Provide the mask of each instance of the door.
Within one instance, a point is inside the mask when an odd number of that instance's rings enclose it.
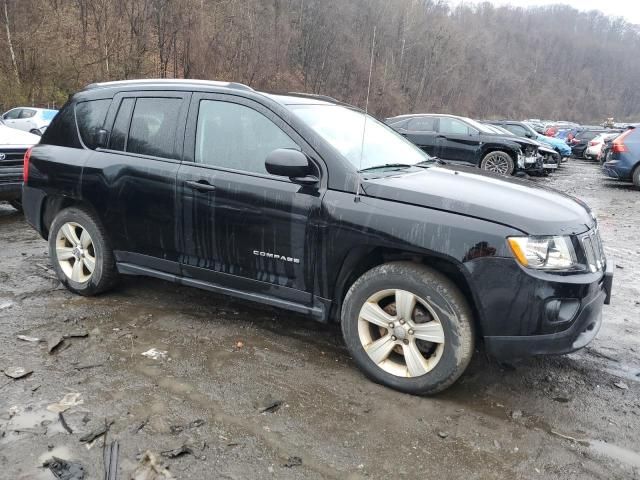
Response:
[[[176,193],[176,178],[181,159],[187,110],[190,93],[153,91],[155,92],[125,92],[115,96],[106,118],[105,129],[109,131],[107,145],[98,149],[90,155],[83,171],[83,194],[97,210],[109,234],[117,260],[122,263],[129,263],[175,274],[179,273],[177,238]],[[76,118],[84,116],[81,102],[76,108]]]
[[[437,119],[433,117],[414,117],[407,121],[405,128],[406,133],[403,135],[413,143],[420,147],[424,151],[430,155],[437,156],[436,127]]]
[[[36,129],[35,118],[37,111],[33,109],[26,108],[22,108],[20,112],[20,116],[15,121],[14,127],[19,129],[28,132],[32,130],[32,129]]]
[[[452,117],[440,117],[438,125],[437,145],[436,149],[438,157],[452,161],[470,163],[476,164],[480,145],[480,139],[477,131],[460,120]]]
[[[317,221],[320,211],[322,189],[317,186],[302,186],[287,178],[270,175],[265,169],[265,160],[268,154],[278,148],[299,149],[312,156],[310,149],[292,129],[270,110],[250,100],[221,94],[195,94],[191,103],[185,147],[185,160],[192,160],[181,165],[178,175],[179,210],[181,221],[181,261],[184,276],[239,290],[310,305],[317,238]],[[314,163],[319,177],[322,167],[317,158]]]

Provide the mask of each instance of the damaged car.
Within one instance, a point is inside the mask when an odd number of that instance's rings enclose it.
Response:
[[[93,84],[71,97],[43,135],[41,142],[25,153],[23,199],[26,220],[48,242],[51,264],[62,284],[77,294],[91,296],[109,291],[123,275],[146,276],[303,314],[319,321],[339,323],[352,361],[373,381],[410,394],[435,394],[452,385],[465,371],[479,342],[494,356],[505,358],[572,352],[585,346],[597,335],[612,288],[612,264],[605,257],[595,216],[586,204],[569,196],[475,168],[440,164],[389,127],[360,110],[326,97],[298,94],[278,95],[262,93],[242,84],[191,80],[133,80]]]

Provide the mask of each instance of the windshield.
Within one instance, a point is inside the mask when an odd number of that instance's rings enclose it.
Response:
[[[431,157],[390,128],[370,116],[366,116],[363,112],[337,105],[292,105],[291,109],[297,116],[328,142],[358,170],[362,170],[394,164],[413,165],[430,160]],[[363,130],[366,120],[366,129],[363,143]]]
[[[483,133],[494,134],[496,133],[490,129],[487,125],[484,125],[472,119],[464,117],[459,117],[461,118],[466,122],[476,129]]]

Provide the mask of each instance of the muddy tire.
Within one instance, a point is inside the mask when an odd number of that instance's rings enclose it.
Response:
[[[408,262],[395,262],[377,266],[364,274],[350,287],[343,304],[341,326],[347,348],[358,366],[366,376],[375,382],[406,393],[421,395],[435,394],[444,390],[454,383],[467,368],[474,350],[474,328],[471,310],[464,296],[448,278],[438,272],[419,264]]]
[[[103,228],[98,219],[89,211],[76,207],[70,207],[59,212],[53,220],[49,234],[49,252],[53,266],[60,281],[71,291],[78,294],[88,296],[99,294],[113,287],[117,281],[118,277],[114,256]]]
[[[482,160],[480,164],[481,169],[502,175],[509,176],[513,174],[515,168],[513,159],[508,153],[501,151],[495,151],[487,154]]]
[[[15,200],[10,200],[9,203],[13,208],[20,212],[24,211],[23,210],[22,203],[20,199],[13,199]]]

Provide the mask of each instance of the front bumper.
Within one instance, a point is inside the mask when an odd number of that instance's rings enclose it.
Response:
[[[569,353],[584,347],[596,337],[602,321],[602,307],[610,301],[613,278],[612,264],[608,261],[606,272],[585,273],[563,276],[527,271],[512,259],[500,258],[474,260],[470,269],[475,285],[474,295],[480,315],[481,328],[487,352],[493,356],[502,359],[527,357],[532,355]]]

